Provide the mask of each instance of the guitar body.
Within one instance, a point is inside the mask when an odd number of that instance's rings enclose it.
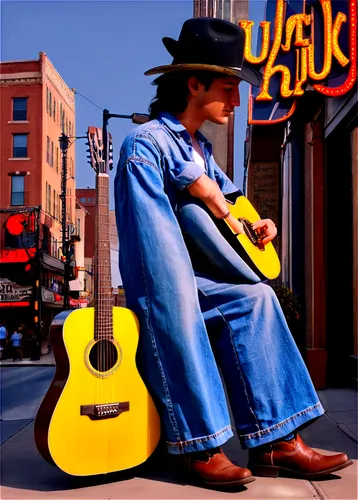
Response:
[[[241,191],[238,191],[225,196],[230,213],[238,220],[244,220],[245,234],[241,234],[235,235],[233,231],[225,219],[222,220],[214,218],[214,221],[221,233],[234,249],[251,268],[261,279],[274,279],[279,275],[281,268],[280,262],[276,251],[271,241],[264,246],[259,244],[256,233],[249,227],[256,221],[260,220],[260,216],[247,198],[243,195]]]
[[[43,400],[36,417],[35,426],[35,441],[41,455],[49,462],[54,464],[68,474],[81,476],[108,473],[127,469],[141,464],[152,454],[158,443],[160,436],[160,419],[153,402],[136,368],[135,359],[139,335],[138,322],[134,313],[128,309],[120,307],[113,307],[113,339],[94,340],[95,308],[78,309],[72,312],[65,311],[56,316],[51,326],[51,341],[56,363],[56,373],[49,389]]]

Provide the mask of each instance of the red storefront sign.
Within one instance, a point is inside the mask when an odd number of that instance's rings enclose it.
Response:
[[[22,263],[26,262],[35,257],[36,253],[36,248],[23,248],[19,249],[6,249],[0,250],[0,264],[17,263]]]

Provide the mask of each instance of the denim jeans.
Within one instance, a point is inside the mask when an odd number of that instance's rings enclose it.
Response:
[[[324,413],[302,359],[290,333],[279,303],[271,287],[261,282],[248,266],[230,250],[219,234],[214,232],[213,222],[198,203],[177,203],[183,191],[172,186],[173,171],[183,183],[183,172],[187,172],[184,161],[170,165],[172,156],[168,154],[162,162],[159,155],[160,148],[168,147],[173,135],[183,132],[177,130],[167,139],[168,145],[159,144],[155,133],[163,135],[162,125],[155,121],[138,128],[137,136],[130,137],[123,146],[115,181],[116,216],[120,245],[118,258],[128,306],[139,318],[140,334],[136,360],[138,369],[156,405],[161,418],[168,451],[173,454],[197,451],[219,446],[233,436],[220,370],[225,381],[238,435],[244,448],[251,448],[284,437]],[[182,231],[198,246],[207,265],[195,271]],[[217,174],[211,173],[209,160],[209,177],[218,179]],[[201,246],[202,238],[207,238],[207,245]],[[177,148],[183,148],[179,137]],[[200,215],[204,215],[203,222],[199,222]]]

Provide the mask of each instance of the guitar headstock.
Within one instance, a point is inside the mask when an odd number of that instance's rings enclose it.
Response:
[[[87,152],[89,153],[87,157],[89,158],[88,162],[97,174],[102,173],[108,174],[108,172],[112,167],[113,163],[112,154],[112,137],[110,133],[107,133],[107,138],[108,142],[107,149],[108,160],[106,163],[104,156],[104,152],[103,133],[102,128],[98,128],[93,126],[89,126],[86,134],[87,136],[87,143],[88,147]]]

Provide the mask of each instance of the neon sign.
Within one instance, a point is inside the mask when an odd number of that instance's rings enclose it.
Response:
[[[332,10],[332,0],[319,0],[323,21],[323,58],[322,67],[317,69],[315,65],[315,52],[318,48],[315,36],[315,13],[305,13],[307,1],[303,0],[303,12],[289,16],[284,26],[287,7],[285,0],[276,0],[275,24],[272,45],[270,49],[270,35],[271,21],[264,21],[260,23],[262,35],[261,50],[259,56],[253,56],[251,52],[253,21],[240,21],[240,25],[245,31],[245,51],[244,56],[247,61],[254,64],[265,64],[262,87],[255,98],[255,102],[274,100],[269,89],[271,77],[276,74],[281,74],[280,95],[283,99],[294,98],[294,101],[289,112],[278,120],[271,120],[270,123],[285,120],[291,116],[296,106],[296,98],[304,94],[303,84],[311,83],[313,88],[318,92],[326,96],[333,97],[345,94],[352,88],[356,80],[357,64],[356,40],[357,36],[356,26],[357,16],[357,9],[356,0],[347,0],[348,16],[342,12],[338,11],[334,18]],[[323,84],[330,74],[333,63],[345,69],[347,74],[345,82],[338,86],[333,88]],[[291,49],[295,51],[296,61],[294,79],[291,69],[283,64],[275,64],[277,57],[281,54],[288,53]],[[349,53],[344,54],[340,46],[340,36],[345,23],[349,24]],[[305,30],[310,27],[311,33],[310,37],[305,38]],[[252,120],[252,114],[250,123],[259,123],[259,121]],[[251,110],[249,105],[249,115]]]
[[[28,300],[31,296],[33,291],[32,286],[21,286],[5,278],[0,280],[0,298],[1,302],[5,301],[10,302]]]

